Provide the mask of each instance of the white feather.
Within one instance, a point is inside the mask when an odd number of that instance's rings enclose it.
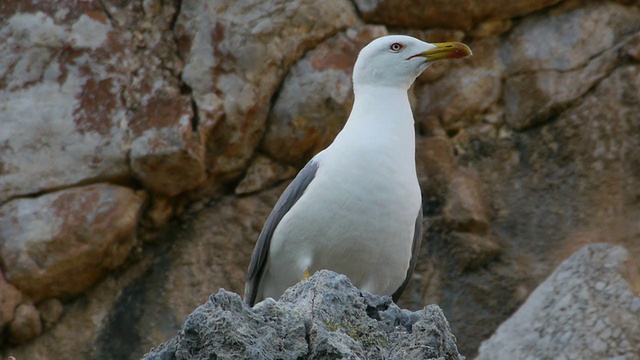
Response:
[[[424,59],[407,60],[408,56],[430,49],[434,46],[406,36],[389,36],[374,41],[362,50],[354,69],[355,102],[347,123],[331,145],[313,159],[318,165],[317,173],[299,200],[284,217],[276,228],[271,241],[267,263],[258,291],[258,298],[279,297],[286,289],[299,281],[307,269],[312,273],[321,269],[328,269],[347,275],[358,288],[378,294],[391,294],[398,289],[406,277],[411,257],[415,223],[421,204],[420,190],[416,174],[414,121],[407,95],[408,88],[427,65]],[[404,53],[389,52],[389,43],[402,42],[405,46]]]

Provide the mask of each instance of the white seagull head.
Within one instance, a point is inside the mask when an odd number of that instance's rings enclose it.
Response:
[[[428,43],[406,35],[389,35],[374,40],[362,49],[354,67],[353,77],[354,89],[364,86],[376,86],[397,87],[408,89],[417,77],[433,62],[442,59],[454,59],[466,57],[472,55],[471,49],[466,45],[458,42],[436,43]]]

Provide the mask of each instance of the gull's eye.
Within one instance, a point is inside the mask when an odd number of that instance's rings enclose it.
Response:
[[[404,47],[405,46],[401,43],[400,43],[397,42],[390,45],[389,50],[392,52],[396,52],[396,53],[401,51]]]

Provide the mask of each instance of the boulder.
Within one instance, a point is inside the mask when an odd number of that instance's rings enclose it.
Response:
[[[3,120],[0,135],[0,204],[11,198],[53,190],[96,179],[111,180],[128,176],[126,131],[122,124],[126,117],[126,106],[120,97],[128,77],[122,65],[126,63],[126,47],[132,36],[122,29],[113,27],[106,14],[87,9],[83,14],[60,24],[55,17],[41,11],[7,14],[0,26],[0,115]]]
[[[548,279],[538,286],[518,311],[498,328],[491,338],[482,343],[477,360],[528,359],[637,359],[640,355],[640,301],[640,276],[635,265],[631,264],[630,254],[623,248],[609,244],[594,244],[582,248],[559,266]]]
[[[98,184],[64,190],[34,198],[17,199],[3,205],[0,209],[0,259],[6,279],[35,302],[50,297],[68,297],[80,294],[109,271],[115,269],[125,261],[136,240],[136,226],[145,197],[143,193],[137,193],[128,188],[106,184]]]
[[[434,27],[455,28],[467,31],[473,29],[478,22],[488,19],[509,19],[510,17],[521,16],[531,12],[545,8],[558,2],[560,0],[527,0],[519,1],[499,0],[493,1],[471,0],[421,0],[417,1],[407,0],[355,0],[356,5],[365,21],[400,27],[421,28]]]
[[[457,350],[455,337],[450,332],[448,323],[439,307],[431,304],[420,311],[412,312],[398,308],[389,297],[381,297],[360,291],[352,285],[346,276],[323,270],[286,291],[279,301],[268,299],[251,308],[244,303],[238,295],[221,290],[187,317],[177,336],[149,352],[143,359],[147,360],[174,359],[235,359],[239,358],[322,359],[366,358],[371,359],[404,358],[409,359],[463,359]]]
[[[388,34],[386,28],[379,26],[364,26],[349,29],[321,43],[293,65],[276,97],[268,119],[268,125],[260,148],[276,160],[281,162],[300,165],[328,146],[342,128],[350,113],[353,102],[352,72],[359,50],[374,39]]]
[[[268,3],[255,0],[244,2],[219,3],[205,0],[183,2],[175,26],[179,52],[185,63],[182,79],[192,92],[194,103],[199,112],[199,121],[213,124],[206,151],[207,161],[206,165],[214,188],[217,184],[239,176],[243,172],[260,140],[270,106],[271,98],[277,90],[282,78],[295,61],[308,49],[354,23],[356,14],[352,4],[346,0],[332,0],[320,3],[308,0]]]
[[[42,331],[42,324],[40,319],[40,315],[36,307],[30,304],[21,304],[16,309],[14,318],[9,325],[9,341],[14,344],[22,344],[40,335]]]

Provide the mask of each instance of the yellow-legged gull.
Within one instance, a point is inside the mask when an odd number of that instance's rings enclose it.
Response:
[[[391,295],[395,301],[404,289],[415,266],[422,235],[421,195],[416,173],[414,120],[407,93],[414,80],[435,60],[471,56],[469,47],[460,43],[427,43],[408,36],[392,35],[376,39],[361,50],[355,65],[353,75],[355,100],[349,119],[332,144],[312,158],[286,189],[276,204],[260,235],[252,257],[245,289],[245,302],[251,305],[267,297],[277,298],[289,287],[318,270],[327,269],[344,274],[359,288],[380,295]]]

